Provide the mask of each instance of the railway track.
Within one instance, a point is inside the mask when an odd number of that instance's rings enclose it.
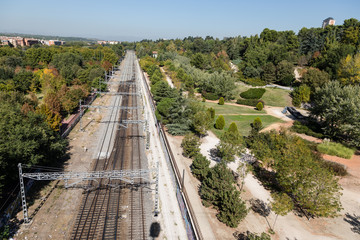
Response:
[[[134,184],[130,185],[119,180],[113,180],[103,179],[98,182],[89,182],[90,190],[85,192],[83,198],[72,232],[71,239],[147,239],[148,229],[145,199],[151,199],[150,194],[141,185],[141,180],[136,180]],[[144,151],[144,140],[139,125],[130,125],[126,128],[122,126],[116,133],[113,148],[110,149],[110,144],[104,149],[106,139],[108,139],[108,134],[114,134],[117,124],[111,123],[114,121],[121,122],[122,120],[137,119],[141,118],[141,112],[136,109],[131,111],[121,110],[113,107],[111,114],[114,117],[108,121],[105,134],[101,144],[101,152],[111,152],[110,156],[103,158],[99,155],[94,164],[94,170],[118,170],[147,168],[147,164]],[[136,58],[134,52],[128,52],[121,66],[121,73],[120,80],[135,83],[136,75],[134,62]],[[116,97],[114,104],[127,107],[135,107],[138,103],[138,96],[134,95],[126,95],[122,97]],[[117,90],[119,92],[124,92],[135,93],[137,85],[120,84]]]

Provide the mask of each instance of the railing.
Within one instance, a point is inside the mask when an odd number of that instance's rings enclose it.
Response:
[[[163,126],[160,122],[157,122],[156,126],[160,137],[161,142],[165,151],[165,156],[167,161],[170,165],[174,176],[175,185],[176,189],[176,194],[179,206],[184,220],[187,233],[188,239],[204,239],[201,233],[199,225],[195,216],[194,211],[191,205],[185,186],[182,186],[181,179],[181,175],[178,167],[176,163],[175,158],[172,151]],[[145,85],[148,93],[147,96],[152,109],[152,114],[156,120],[155,111],[155,103],[153,99],[148,85],[144,73],[142,72],[143,81],[145,81]]]

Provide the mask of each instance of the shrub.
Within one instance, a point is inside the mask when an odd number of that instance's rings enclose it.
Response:
[[[319,133],[315,132],[307,126],[296,120],[291,128],[292,131],[299,133],[304,134],[318,138],[322,138],[325,136],[321,133]],[[317,126],[313,126],[314,129],[319,129],[319,127]]]
[[[215,128],[221,130],[225,127],[225,120],[223,116],[224,115],[220,115],[217,119],[215,124]]]
[[[341,158],[351,159],[355,151],[354,149],[348,148],[343,145],[339,143],[331,142],[326,142],[319,144],[317,147],[318,151],[322,153],[334,156],[343,157]]]
[[[210,114],[211,119],[214,119],[215,117],[215,109],[211,107],[212,108],[208,108],[207,110]]]
[[[266,90],[263,88],[251,88],[246,91],[241,93],[240,96],[245,99],[260,99],[262,97]]]
[[[236,103],[238,104],[251,106],[256,107],[259,102],[260,102],[264,105],[262,106],[265,106],[265,102],[263,100],[251,99],[237,99]]]
[[[256,109],[260,111],[263,109],[263,105],[262,102],[258,102],[256,106]]]
[[[191,158],[200,152],[200,141],[199,137],[198,137],[192,133],[190,133],[186,135],[182,141],[181,146],[183,149],[183,156]]]
[[[219,100],[218,104],[220,105],[224,105],[224,98],[222,96]]]
[[[215,100],[219,99],[219,96],[218,95],[214,93],[208,92],[203,91],[202,94],[203,97],[208,100]]]
[[[252,86],[265,86],[266,84],[267,83],[259,78],[249,78],[248,79],[244,79],[240,80],[243,81],[243,82]]]
[[[202,102],[206,102],[206,101],[205,97],[202,97]]]
[[[347,173],[346,166],[342,164],[335,162],[329,161],[322,159],[321,162],[325,168],[327,168],[333,172],[337,176],[343,176],[347,175]]]
[[[256,118],[255,118],[253,123],[252,124],[252,128],[257,131],[260,131],[262,128],[262,122],[260,118],[258,117]]]

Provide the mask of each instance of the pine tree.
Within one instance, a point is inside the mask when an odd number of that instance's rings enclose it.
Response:
[[[223,116],[224,115],[220,115],[217,119],[215,124],[215,128],[221,130],[225,127],[225,120]]]
[[[206,177],[210,169],[209,166],[210,166],[210,162],[206,157],[199,153],[200,154],[195,155],[191,168],[193,175],[201,181]]]
[[[207,111],[210,113],[211,119],[215,119],[215,109],[211,107],[212,108],[208,108]]]
[[[183,156],[191,158],[200,152],[200,147],[199,149],[200,144],[200,140],[199,137],[198,137],[192,133],[189,133],[188,135],[187,133],[182,141],[181,146],[183,149]]]
[[[246,217],[247,213],[247,211],[245,203],[240,197],[240,192],[236,190],[232,190],[228,191],[222,192],[220,197],[221,199],[221,203],[219,209],[220,210],[217,216],[220,221],[233,228],[236,228],[240,222],[242,220]]]

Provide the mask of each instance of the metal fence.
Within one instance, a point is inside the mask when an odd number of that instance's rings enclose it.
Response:
[[[176,194],[179,206],[184,220],[185,226],[187,233],[188,239],[203,239],[200,229],[199,225],[196,218],[192,207],[187,194],[185,186],[182,186],[181,181],[181,175],[173,154],[171,149],[163,127],[161,123],[157,121],[156,127],[159,134],[162,146],[164,150],[166,160],[172,171],[171,174],[174,185],[176,189]],[[142,71],[142,77],[146,87],[148,99],[152,109],[152,113],[156,120],[155,111],[155,103],[153,99],[148,85],[144,74]]]

